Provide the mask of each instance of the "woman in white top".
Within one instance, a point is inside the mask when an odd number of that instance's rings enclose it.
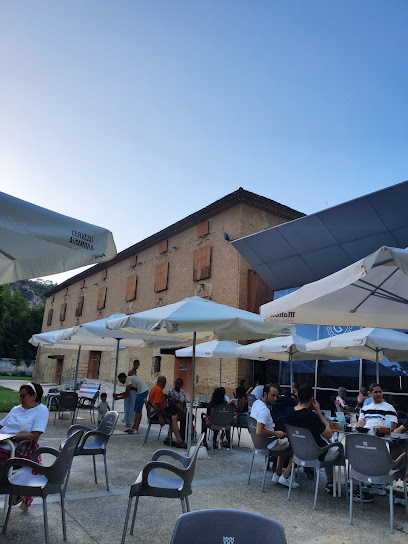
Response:
[[[41,404],[43,390],[40,384],[31,382],[20,387],[19,396],[21,404],[13,407],[5,418],[0,421],[0,432],[7,434],[14,434],[13,441],[17,443],[24,441],[31,441],[30,446],[26,448],[22,453],[17,450],[16,457],[22,457],[30,459],[34,451],[39,447],[38,442],[39,438],[46,428],[48,421],[49,412],[45,405]],[[10,456],[10,447],[3,443],[0,447],[0,464],[4,463]],[[33,497],[21,497],[19,502],[23,501],[21,507],[25,512],[32,502]],[[40,456],[37,460],[41,465]]]

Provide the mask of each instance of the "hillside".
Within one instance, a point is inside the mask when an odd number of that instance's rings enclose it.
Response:
[[[53,282],[38,280],[25,280],[9,284],[11,294],[13,294],[17,291],[20,291],[21,295],[26,299],[30,308],[37,308],[41,307],[45,305],[45,298],[44,294],[49,290],[57,285],[52,283]]]

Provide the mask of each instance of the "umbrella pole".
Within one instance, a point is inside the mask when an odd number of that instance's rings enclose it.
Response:
[[[290,370],[290,390],[292,394],[293,392],[293,371],[292,354],[292,347],[291,347],[289,352]]]
[[[379,382],[379,348],[376,348],[376,380],[378,384]]]
[[[187,422],[187,453],[190,450],[192,442],[192,436],[193,406],[194,400],[195,378],[195,363],[196,341],[196,331],[193,334],[193,345],[191,376],[191,382],[192,380],[191,389],[191,393],[189,407]]]
[[[74,380],[74,392],[76,389],[78,377],[78,374],[80,357],[81,349],[81,345],[79,345],[77,354],[77,358],[75,371]]]
[[[115,367],[114,378],[113,397],[112,404],[112,410],[114,410],[115,400],[114,396],[116,392],[117,380],[118,362],[119,354],[119,350],[120,338],[117,338],[116,357]]]
[[[220,358],[220,386],[221,388],[222,380],[222,358]]]

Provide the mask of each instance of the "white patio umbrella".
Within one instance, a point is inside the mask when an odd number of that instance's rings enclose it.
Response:
[[[52,211],[0,192],[0,284],[6,284],[11,282],[53,274],[81,267],[111,260],[117,253],[112,233],[105,229]]]
[[[118,319],[126,317],[126,314],[115,314],[107,318],[102,319],[65,329],[37,334],[32,336],[29,341],[33,345],[37,345],[50,346],[61,349],[73,347],[78,349],[77,359],[74,382],[76,386],[81,349],[83,346],[88,350],[94,350],[99,351],[116,349],[116,358],[114,378],[114,388],[113,393],[116,392],[119,351],[120,348],[136,347],[153,347],[179,345],[184,341],[176,336],[165,338],[159,335],[154,336],[147,333],[131,334],[120,331],[113,331],[106,328],[106,322],[110,319]],[[112,403],[112,408],[114,408],[114,399]]]
[[[407,309],[408,299],[408,250],[384,246],[367,257],[341,270],[322,279],[304,286],[294,292],[260,307],[260,315],[268,322],[287,322],[299,324],[334,325],[407,329],[408,325]]]
[[[189,409],[189,420],[192,421],[192,407],[194,399],[194,389],[196,342],[197,338],[210,339],[215,333],[219,340],[230,339],[236,340],[241,339],[252,339],[263,338],[271,336],[289,334],[293,331],[293,327],[278,324],[274,326],[265,322],[256,314],[217,303],[198,297],[191,297],[173,304],[167,305],[117,319],[107,320],[107,327],[111,329],[137,333],[145,331],[153,331],[158,334],[176,334],[190,339],[193,334],[192,369],[192,390]],[[191,447],[191,433],[188,424],[188,447]]]
[[[379,362],[385,357],[391,362],[408,360],[408,337],[406,334],[392,330],[372,328],[364,328],[357,330],[312,342],[306,345],[307,350],[316,353],[323,353],[339,357],[354,357],[360,359],[376,360],[376,379],[379,383]]]
[[[220,362],[220,388],[222,381],[222,360],[225,358],[237,358],[236,349],[242,345],[231,341],[223,341],[213,340],[213,341],[197,344],[195,350],[195,356],[202,358],[218,358]],[[193,353],[193,349],[192,345],[175,351],[175,355],[178,357],[192,357]]]
[[[293,361],[325,359],[328,357],[318,353],[311,353],[306,347],[312,340],[296,335],[272,338],[243,346],[237,348],[235,353],[241,357],[253,358],[257,356],[280,361],[286,361],[290,363],[290,373],[291,391],[293,380]]]

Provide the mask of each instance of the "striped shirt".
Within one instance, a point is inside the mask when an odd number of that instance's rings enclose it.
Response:
[[[390,404],[384,401],[377,404],[373,402],[370,404],[363,407],[360,413],[360,417],[365,419],[365,427],[370,428],[377,426],[384,426],[386,421],[386,416],[388,416],[390,422],[398,423],[397,414],[395,408]]]

